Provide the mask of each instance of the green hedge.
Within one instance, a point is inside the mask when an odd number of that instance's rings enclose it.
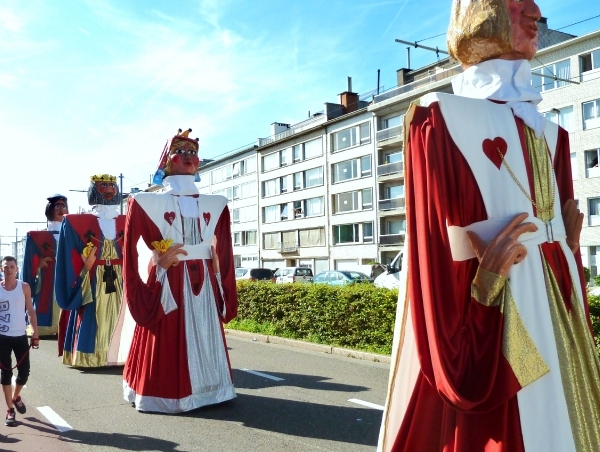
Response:
[[[229,324],[231,328],[276,335],[331,345],[390,354],[398,293],[396,290],[378,288],[370,284],[357,284],[337,287],[318,284],[275,284],[268,282],[251,282],[239,281],[237,286],[239,302],[238,317]]]
[[[275,284],[268,282],[253,282],[239,281],[237,285],[239,302],[238,317],[229,324],[229,328],[310,341],[319,343],[387,354],[391,354],[391,348],[398,292],[394,290],[378,288],[370,284],[358,284],[347,286],[330,286],[319,284]],[[600,296],[588,296],[591,318],[597,345],[598,354],[600,357]]]
[[[591,318],[593,328],[596,341],[598,355],[600,358],[600,296],[596,296],[588,295],[588,299]]]

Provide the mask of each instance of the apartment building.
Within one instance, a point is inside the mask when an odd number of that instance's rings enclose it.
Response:
[[[591,270],[592,277],[600,274],[598,267],[600,260],[600,169],[599,165],[600,151],[600,30],[558,43],[539,51],[532,63],[534,76],[533,83],[542,92],[543,100],[537,108],[549,119],[559,124],[569,131],[572,173],[575,195],[580,209],[585,215],[584,223],[580,241],[583,264]]]

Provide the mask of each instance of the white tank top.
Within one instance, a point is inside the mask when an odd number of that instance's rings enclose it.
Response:
[[[15,289],[8,291],[0,285],[0,334],[14,337],[26,335],[25,304],[25,297],[23,292],[22,281],[18,280]]]

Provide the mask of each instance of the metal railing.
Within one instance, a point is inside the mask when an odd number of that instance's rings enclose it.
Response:
[[[456,66],[446,70],[420,79],[392,89],[374,97],[374,103],[378,103],[394,97],[411,91],[436,82],[445,79],[452,77],[463,72],[461,66]]]
[[[381,210],[404,209],[405,207],[405,198],[393,198],[395,199],[380,200],[379,203],[379,209]]]
[[[281,244],[280,249],[279,248],[280,253],[293,253],[298,252],[299,247],[299,243],[285,243]]]
[[[400,173],[404,171],[404,168],[403,161],[399,161],[401,162],[397,162],[381,165],[380,164],[377,168],[377,176],[382,176],[396,173]]]
[[[258,138],[258,146],[261,147],[286,138],[301,132],[315,125],[314,123],[321,122],[326,122],[327,120],[326,116],[323,111],[321,111],[306,120],[296,124],[292,126],[288,129],[275,135],[269,137],[263,138]]]
[[[379,237],[379,244],[384,246],[387,245],[400,245],[404,244],[405,239],[405,235],[406,234],[403,233],[399,234],[381,234]]]
[[[376,136],[376,141],[378,142],[391,139],[392,138],[401,137],[403,134],[403,125],[400,125],[377,131]]]

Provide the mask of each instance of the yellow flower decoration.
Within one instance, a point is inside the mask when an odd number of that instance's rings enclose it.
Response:
[[[170,239],[162,239],[164,240],[150,242],[152,243],[150,244],[161,254],[165,253],[171,246],[174,240]]]
[[[91,253],[94,246],[95,245],[91,242],[88,242],[82,253],[85,258],[87,258]]]

